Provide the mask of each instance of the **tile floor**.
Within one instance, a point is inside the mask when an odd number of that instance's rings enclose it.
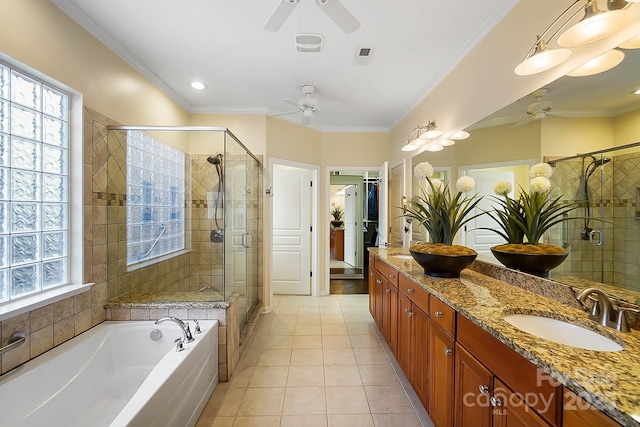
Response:
[[[230,382],[218,385],[197,423],[197,427],[342,427],[382,427],[391,426],[414,427],[432,426],[426,413],[418,401],[386,345],[381,343],[381,338],[368,311],[368,295],[334,295],[325,297],[276,297],[274,312],[262,316]]]

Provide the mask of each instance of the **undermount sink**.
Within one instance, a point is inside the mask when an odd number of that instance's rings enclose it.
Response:
[[[410,260],[414,258],[410,255],[393,255],[391,256],[397,258],[401,259]]]
[[[541,338],[561,344],[588,350],[601,351],[620,351],[624,348],[614,341],[588,329],[560,320],[537,315],[515,314],[504,315],[504,320],[521,330]]]

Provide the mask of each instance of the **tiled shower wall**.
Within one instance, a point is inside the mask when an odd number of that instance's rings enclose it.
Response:
[[[15,367],[74,337],[105,320],[104,304],[107,299],[107,221],[106,203],[94,197],[101,185],[106,185],[107,139],[106,126],[109,122],[105,117],[85,107],[83,116],[84,138],[84,165],[83,188],[84,223],[84,251],[83,282],[87,283],[86,290],[79,294],[0,322],[0,336],[4,344],[14,332],[23,331],[26,335],[26,340],[23,345],[0,356],[0,373],[4,374]]]
[[[609,222],[603,225],[603,246],[594,246],[579,237],[585,220],[577,219],[569,222],[568,228],[555,227],[551,234],[550,242],[559,245],[569,243],[567,260],[555,270],[560,273],[574,275],[585,279],[612,284],[634,290],[640,290],[639,277],[640,253],[640,212],[637,212],[640,189],[640,153],[611,156],[612,161],[604,166],[604,199],[601,203],[600,169],[596,171],[589,180],[591,217],[600,217],[601,207],[604,211],[604,219]],[[581,184],[583,167],[581,158],[558,163],[552,176],[552,196],[562,196],[564,200],[584,200]],[[572,212],[572,216],[586,216],[585,208],[580,208]],[[598,230],[602,224],[598,221],[591,220],[590,227]],[[601,268],[604,272],[604,280],[601,280]]]

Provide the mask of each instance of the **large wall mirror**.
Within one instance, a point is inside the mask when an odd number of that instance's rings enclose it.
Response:
[[[624,50],[625,60],[617,67],[598,75],[583,77],[563,77],[497,112],[468,128],[471,137],[438,153],[422,152],[413,157],[412,166],[427,160],[435,167],[451,167],[451,182],[464,173],[480,176],[511,175],[516,185],[528,186],[528,177],[522,173],[534,162],[549,161],[555,169],[552,179],[552,192],[569,200],[588,200],[589,209],[574,210],[574,216],[587,216],[592,219],[571,221],[569,227],[557,227],[549,236],[552,243],[566,247],[570,254],[566,261],[551,273],[550,279],[573,284],[590,281],[616,286],[621,296],[634,302],[640,290],[640,95],[633,93],[640,88],[640,49]],[[472,237],[465,235],[459,237],[464,244]],[[413,229],[413,236],[418,237],[420,232]]]

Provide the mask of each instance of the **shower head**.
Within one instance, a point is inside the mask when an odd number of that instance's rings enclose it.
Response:
[[[611,158],[603,157],[602,158],[595,161],[594,164],[595,167],[601,166],[610,162],[611,160]]]
[[[585,179],[588,181],[595,171],[596,171],[597,167],[602,166],[610,162],[611,158],[606,157],[602,157],[599,159],[597,159],[592,156],[590,157],[593,159],[587,166],[585,170]]]
[[[220,165],[221,163],[222,155],[220,154],[218,154],[214,156],[209,156],[207,159],[208,162],[214,165]]]

